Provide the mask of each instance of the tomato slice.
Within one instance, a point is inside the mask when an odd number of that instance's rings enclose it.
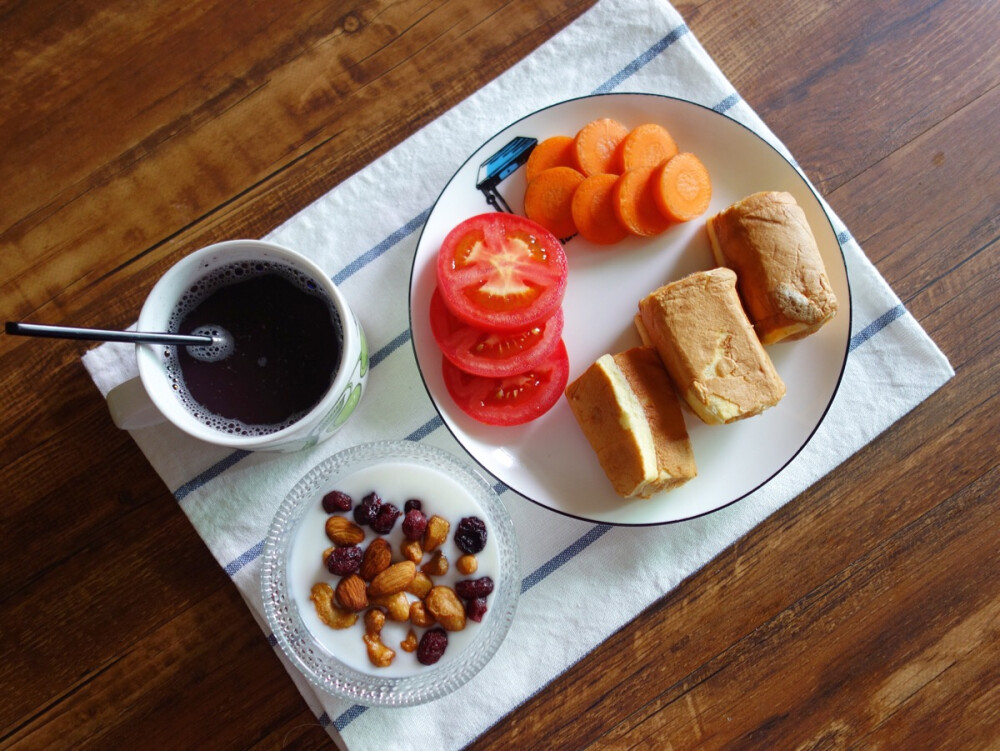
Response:
[[[473,327],[493,331],[514,331],[528,329],[548,319],[560,305],[566,291],[567,273],[566,257],[560,241],[540,224],[514,214],[495,212],[474,216],[460,223],[446,237],[438,253],[437,272],[438,285],[447,307],[459,320]]]
[[[477,421],[494,426],[511,426],[523,424],[540,417],[554,406],[561,396],[568,382],[569,365],[565,346],[560,339],[557,349],[543,361],[525,373],[501,378],[482,377],[467,373],[459,369],[446,358],[442,360],[444,381],[448,391],[458,407]]]
[[[454,316],[447,308],[438,290],[431,297],[430,318],[432,334],[446,358],[459,368],[471,374],[489,377],[503,377],[525,372],[547,358],[559,344],[564,322],[563,312],[560,308],[546,321],[529,329],[513,332],[492,332],[467,325]]]

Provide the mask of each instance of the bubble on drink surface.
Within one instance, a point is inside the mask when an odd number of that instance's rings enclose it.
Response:
[[[190,345],[186,348],[189,355],[195,359],[207,362],[220,362],[230,356],[235,349],[233,337],[224,327],[212,324],[198,327],[191,331],[191,335],[212,337],[212,343],[205,345]]]
[[[342,329],[342,324],[329,296],[309,275],[282,262],[248,260],[220,266],[195,282],[179,299],[167,322],[167,331],[179,333],[180,325],[188,314],[215,291],[225,286],[269,273],[278,274],[309,294],[318,297],[326,302],[337,327]],[[189,413],[197,420],[211,429],[229,435],[241,437],[260,437],[272,434],[291,426],[307,414],[309,410],[304,410],[290,415],[279,423],[262,425],[245,423],[237,419],[220,416],[205,409],[189,392],[184,382],[174,345],[163,348],[164,366],[175,393]],[[231,347],[239,346],[229,336]],[[196,347],[188,347],[188,353],[194,355],[190,350]]]

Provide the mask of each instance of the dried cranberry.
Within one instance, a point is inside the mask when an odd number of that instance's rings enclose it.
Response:
[[[338,490],[334,490],[324,496],[322,500],[322,507],[327,513],[344,512],[351,510],[353,504],[353,500],[349,495]]]
[[[382,504],[382,500],[377,493],[373,492],[364,497],[359,505],[354,508],[354,517],[356,522],[360,525],[371,524],[376,517]]]
[[[404,512],[408,512],[415,509],[422,511],[422,501],[418,499],[410,499],[405,502],[404,507]]]
[[[456,593],[462,598],[466,600],[472,600],[486,597],[492,593],[494,588],[494,582],[490,577],[485,576],[477,579],[464,580],[456,582],[454,588]]]
[[[486,524],[476,516],[464,517],[459,523],[454,537],[456,545],[464,552],[470,554],[480,553],[485,546],[487,538]]]
[[[409,540],[420,540],[424,534],[427,526],[427,518],[420,509],[412,509],[405,514],[402,526],[402,530],[405,537]]]
[[[383,503],[380,507],[375,517],[370,523],[371,528],[379,534],[388,534],[401,514],[398,508],[393,503]]]
[[[466,604],[466,615],[469,620],[480,623],[482,619],[487,611],[487,599],[483,597],[468,600]]]
[[[440,627],[436,627],[425,632],[419,642],[417,650],[417,658],[420,663],[424,665],[430,665],[436,663],[443,655],[447,647],[448,641],[448,636],[446,631]]]
[[[363,553],[360,547],[356,546],[350,547],[340,547],[332,550],[327,561],[327,568],[333,574],[343,576],[357,572],[363,559]]]

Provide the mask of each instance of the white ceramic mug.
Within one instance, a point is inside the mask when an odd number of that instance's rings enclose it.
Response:
[[[210,426],[196,418],[178,395],[174,382],[167,370],[164,345],[136,344],[136,354],[139,376],[112,389],[107,397],[113,420],[118,427],[131,430],[168,421],[191,436],[216,445],[245,450],[294,451],[314,445],[334,434],[353,413],[365,389],[369,364],[367,344],[361,325],[339,290],[318,266],[297,252],[268,242],[253,240],[233,240],[209,246],[188,255],[168,270],[154,286],[142,307],[137,326],[138,331],[168,331],[169,322],[182,296],[197,282],[223,266],[248,261],[272,263],[290,268],[314,281],[339,320],[342,343],[341,357],[329,389],[305,415],[283,429],[260,435],[238,435]]]

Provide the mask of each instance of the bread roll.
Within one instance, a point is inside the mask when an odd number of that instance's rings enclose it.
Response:
[[[616,355],[605,354],[566,388],[566,398],[581,428],[595,452],[604,471],[618,494],[628,498],[643,498],[681,485],[696,475],[696,466],[679,401],[658,355],[649,348],[638,347]]]
[[[760,192],[747,197],[707,220],[707,230],[717,264],[733,269],[737,273],[739,295],[761,341],[765,344],[801,338],[815,332],[835,315],[838,306],[813,234],[803,211],[790,194],[783,192]]]
[[[639,302],[640,320],[646,335],[655,347],[677,389],[694,412],[707,424],[721,424],[755,415],[778,403],[785,393],[785,387],[744,312],[736,290],[736,275],[731,269],[717,268],[708,271],[698,272],[661,287]]]

